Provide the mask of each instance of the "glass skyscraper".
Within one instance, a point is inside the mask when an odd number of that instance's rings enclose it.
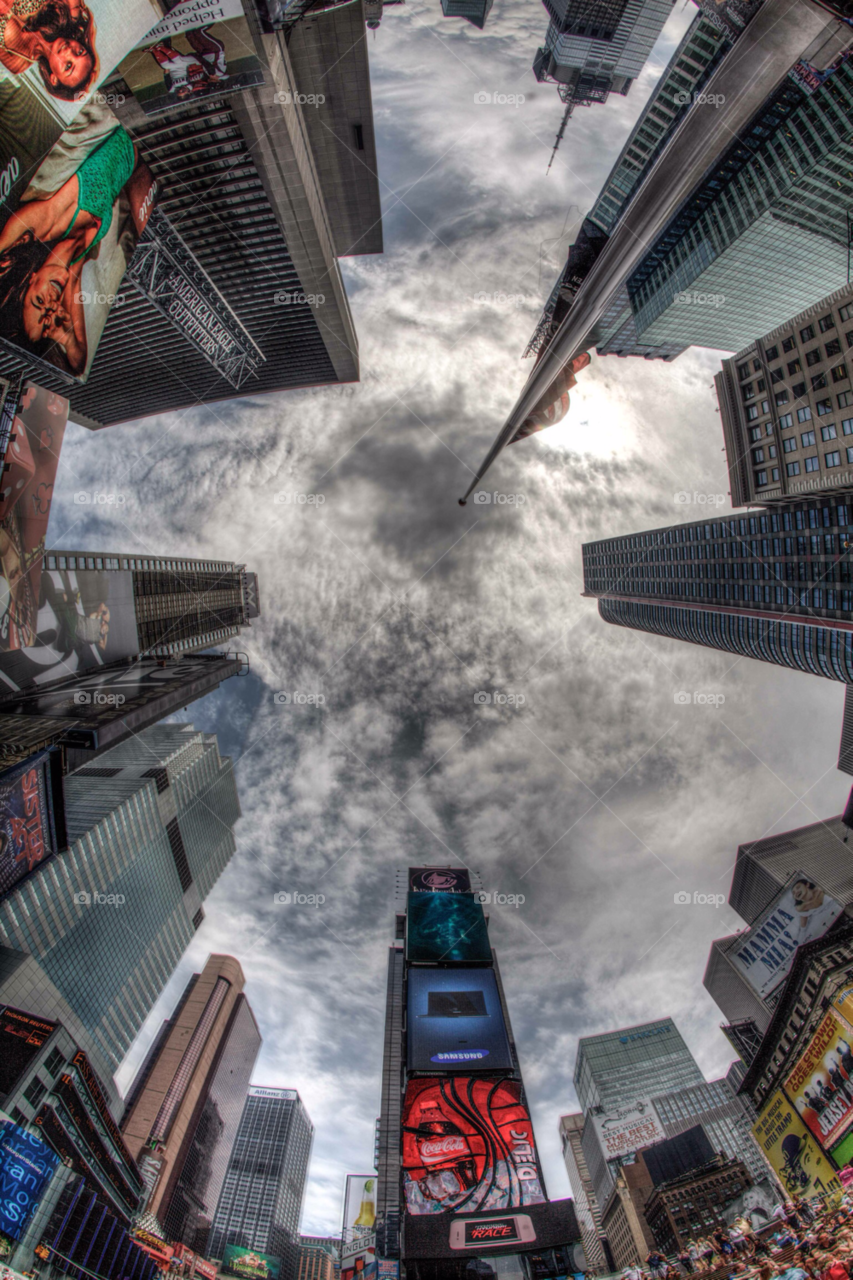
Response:
[[[300,1254],[299,1221],[313,1137],[313,1125],[296,1090],[251,1086],[225,1176],[208,1243],[208,1256],[222,1260],[228,1245],[244,1247],[281,1258],[281,1280],[297,1280]]]
[[[853,684],[853,564],[851,560],[851,505],[827,499],[780,504],[771,511],[743,516],[725,516],[587,544],[583,548],[585,595],[598,598],[601,617],[614,624],[678,638]]]
[[[668,1093],[687,1086],[705,1083],[701,1071],[671,1018],[665,1018],[658,1021],[580,1039],[574,1074],[574,1085],[585,1115],[597,1107],[608,1110],[654,1094]]]
[[[33,955],[115,1071],[204,918],[202,903],[235,852],[233,824],[241,815],[231,761],[220,756],[215,736],[197,732],[189,725],[172,724],[149,728],[99,757],[96,766],[81,769],[64,779],[68,850],[42,862],[0,902],[0,943]]]

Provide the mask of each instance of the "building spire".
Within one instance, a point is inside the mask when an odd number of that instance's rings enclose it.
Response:
[[[574,102],[570,100],[567,105],[560,127],[558,131],[546,171],[546,176],[550,169],[564,135],[567,124],[573,110]]]

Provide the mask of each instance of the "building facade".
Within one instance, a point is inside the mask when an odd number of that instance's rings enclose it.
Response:
[[[313,1125],[296,1090],[252,1086],[249,1090],[228,1165],[208,1241],[208,1255],[222,1261],[230,1245],[272,1255],[281,1260],[281,1280],[298,1280],[300,1260],[299,1221],[313,1138]]]
[[[112,1072],[118,1067],[204,917],[203,902],[235,851],[233,826],[240,813],[231,760],[220,756],[215,737],[195,732],[190,725],[161,725],[143,732],[101,756],[96,770],[81,769],[64,780],[68,849],[42,862],[0,900],[0,944],[32,955],[81,1023]]]
[[[766,513],[696,522],[588,544],[583,547],[585,595],[598,599],[601,618],[614,624],[702,644],[849,683],[853,682],[853,567],[848,556],[850,505],[827,498],[787,504]]]
[[[442,13],[446,17],[460,17],[465,19],[478,29],[483,30],[492,7],[493,0],[441,0]]]
[[[171,1019],[164,1024],[130,1090],[121,1124],[124,1138],[139,1163],[148,1188],[145,1210],[161,1223],[166,1239],[205,1255],[208,1235],[262,1039],[243,991],[244,977],[240,964],[230,956],[211,955],[201,973],[193,975]]]
[[[300,1235],[299,1240],[299,1267],[297,1280],[335,1280],[336,1271],[339,1275],[340,1267],[341,1241],[335,1238],[315,1237]]]
[[[559,1127],[562,1151],[572,1191],[586,1259],[590,1269],[594,1271],[603,1271],[608,1265],[602,1238],[602,1224],[601,1211],[583,1151],[582,1140],[584,1117],[581,1112],[561,1116]]]
[[[853,344],[853,288],[847,285],[723,361],[722,370],[715,378],[728,464],[732,506],[789,501],[794,497],[849,490],[853,485],[853,392],[847,353]]]
[[[663,1183],[652,1190],[645,1204],[645,1215],[658,1249],[669,1255],[681,1252],[690,1240],[709,1236],[718,1228],[728,1226],[723,1213],[726,1205],[752,1186],[752,1177],[743,1162],[718,1157],[709,1165]]]
[[[579,1039],[574,1074],[574,1084],[585,1115],[597,1108],[607,1111],[634,1101],[639,1097],[674,1091],[692,1085],[705,1083],[700,1068],[671,1018],[665,1018],[657,1021]]]

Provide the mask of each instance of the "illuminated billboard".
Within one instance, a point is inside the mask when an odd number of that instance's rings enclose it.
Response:
[[[545,1202],[531,1120],[521,1098],[521,1085],[513,1080],[463,1077],[414,1079],[407,1085],[402,1118],[402,1162],[407,1209],[410,1214],[424,1215],[463,1211],[518,1208]]]
[[[236,1245],[227,1245],[224,1250],[221,1268],[219,1274],[237,1277],[241,1280],[279,1280],[281,1264],[280,1258]]]
[[[667,1134],[654,1107],[650,1098],[641,1098],[630,1104],[609,1110],[605,1113],[593,1116],[592,1120],[601,1149],[607,1160],[614,1159],[667,1139]]]
[[[407,1064],[409,1071],[488,1071],[513,1070],[513,1063],[494,971],[490,968],[410,968],[408,972],[408,998],[407,1002],[408,1048]]]
[[[838,1187],[837,1176],[830,1162],[813,1139],[797,1111],[781,1091],[777,1090],[771,1096],[752,1129],[755,1139],[789,1196],[802,1196],[808,1198]]]
[[[57,1027],[57,1023],[39,1018],[20,1010],[5,1006],[0,1008],[0,1094],[8,1094],[12,1088]]]
[[[751,927],[741,935],[727,953],[728,958],[761,999],[767,999],[781,986],[790,971],[798,946],[822,937],[843,912],[842,906],[828,895],[805,873],[799,872],[793,875]]]
[[[61,768],[60,754],[44,751],[0,774],[0,897],[7,892],[45,859],[58,852],[61,846],[54,814],[54,798],[59,799],[61,832],[64,840],[64,819],[61,812],[62,803]]]
[[[0,1120],[0,1229],[14,1240],[19,1240],[31,1219],[51,1178],[59,1163],[56,1157],[40,1139],[26,1132],[10,1121]]]
[[[481,903],[471,894],[439,892],[426,893],[410,892],[408,896],[406,944],[406,959],[411,963],[466,963],[491,962],[492,957],[485,917]]]
[[[409,868],[409,892],[430,893],[435,892],[470,893],[471,889],[470,875],[465,868],[456,869],[440,867]]]
[[[343,1224],[342,1225],[342,1258],[346,1252],[357,1251],[361,1243],[369,1238],[371,1245],[375,1242],[377,1179],[375,1174],[369,1175],[348,1175],[346,1181]]]
[[[851,1062],[851,1043],[853,1036],[832,1011],[828,1011],[784,1084],[786,1094],[794,1104],[803,1121],[824,1150],[833,1149],[853,1123],[853,1084],[850,1080],[846,1064]]]

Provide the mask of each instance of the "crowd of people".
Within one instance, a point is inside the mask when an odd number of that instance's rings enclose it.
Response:
[[[739,1216],[731,1226],[719,1228],[707,1236],[689,1240],[678,1255],[668,1258],[654,1249],[646,1258],[645,1267],[633,1266],[622,1271],[623,1280],[678,1280],[715,1271],[722,1280],[853,1280],[853,1195],[845,1194],[824,1200],[805,1201],[797,1199],[778,1206],[769,1227],[756,1232],[748,1218]]]

